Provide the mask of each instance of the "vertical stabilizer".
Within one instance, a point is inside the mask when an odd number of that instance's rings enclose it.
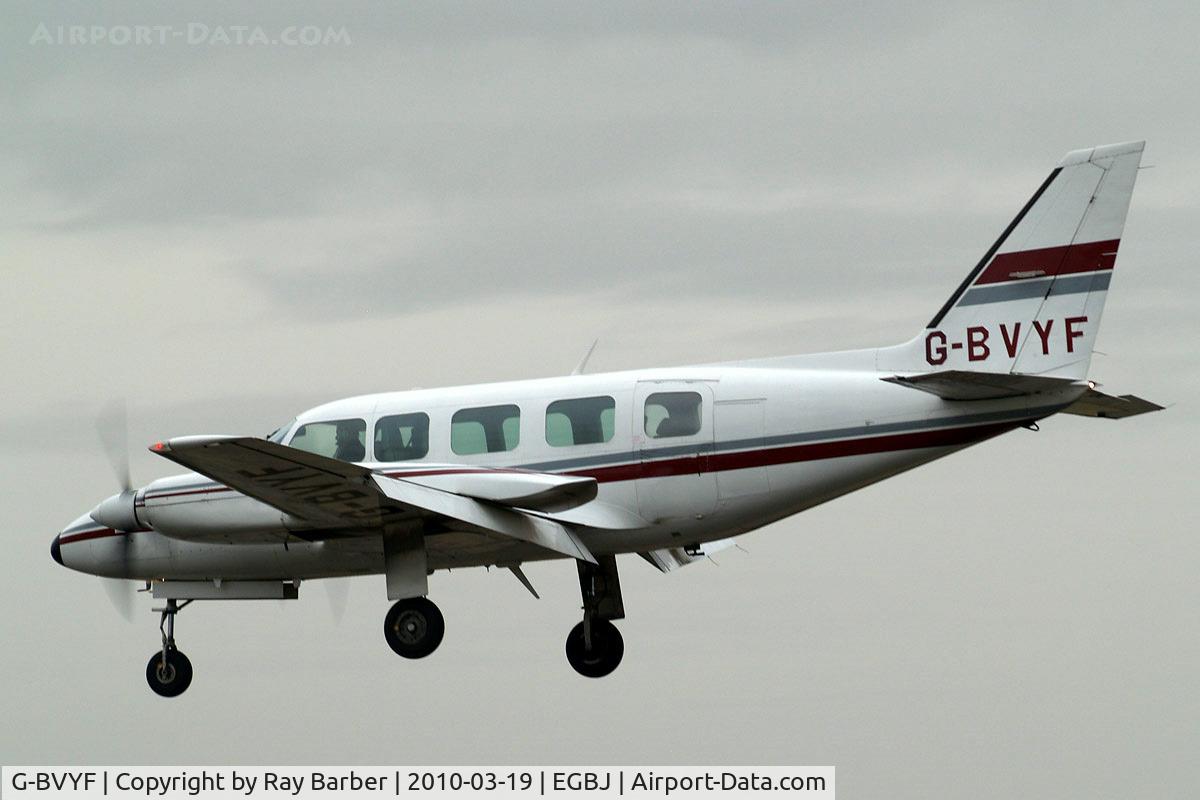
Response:
[[[879,351],[879,368],[914,371],[957,370],[1030,374],[1076,379],[1086,376],[1145,142],[1132,142],[1074,151],[1067,154],[918,337],[906,345]]]

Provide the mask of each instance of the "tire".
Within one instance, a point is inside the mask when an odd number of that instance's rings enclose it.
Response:
[[[166,650],[166,667],[163,667],[162,651],[156,652],[148,662],[146,670],[147,682],[153,691],[162,697],[174,697],[183,693],[190,685],[193,675],[192,666],[189,659],[181,652],[173,648]]]
[[[440,644],[444,635],[444,619],[437,605],[425,598],[420,597],[397,601],[385,616],[384,632],[387,643],[395,653],[405,658],[414,659],[422,658],[434,652]]]
[[[585,647],[584,626],[582,622],[577,624],[568,635],[565,648],[568,661],[577,672],[585,677],[596,678],[604,677],[614,671],[622,660],[624,648],[623,639],[618,629],[608,620],[593,620],[592,625],[592,648],[589,652]]]

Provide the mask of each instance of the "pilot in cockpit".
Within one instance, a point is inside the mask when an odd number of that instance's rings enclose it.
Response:
[[[349,462],[362,462],[365,458],[365,448],[359,437],[359,428],[352,420],[337,423],[336,434],[336,449],[334,455],[336,459]]]

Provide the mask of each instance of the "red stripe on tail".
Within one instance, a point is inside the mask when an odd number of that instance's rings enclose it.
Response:
[[[1048,277],[1113,269],[1120,239],[1110,240],[998,254],[976,280],[975,285],[998,283],[1040,277]]]

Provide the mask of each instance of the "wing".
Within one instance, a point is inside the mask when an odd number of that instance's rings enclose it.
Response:
[[[373,527],[417,517],[413,510],[383,502],[372,480],[373,472],[363,467],[250,437],[210,436],[189,436],[156,443],[151,451],[277,509],[292,517],[294,522],[314,527]]]
[[[566,523],[552,519],[553,512],[532,513],[524,507],[574,510],[596,496],[595,479],[508,470],[491,470],[458,467],[382,474],[361,466],[332,459],[252,437],[202,436],[178,438],[152,445],[151,451],[283,512],[295,523],[341,535],[357,531],[363,536],[385,526],[418,521],[521,541],[570,557],[594,562],[593,556]]]

